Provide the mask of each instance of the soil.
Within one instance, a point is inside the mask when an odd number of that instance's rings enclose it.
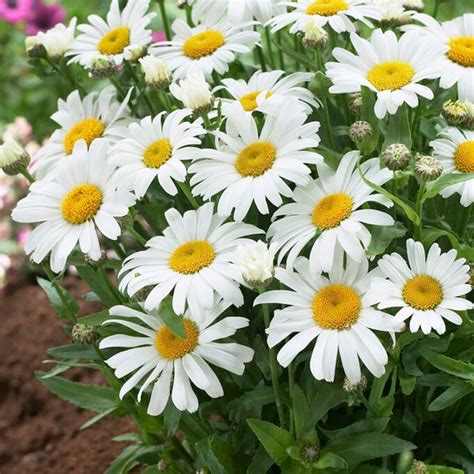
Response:
[[[46,350],[50,347],[66,344],[70,341],[62,329],[62,324],[51,307],[46,296],[38,286],[28,285],[12,290],[0,300],[0,474],[62,474],[66,473],[83,474],[101,474],[127,444],[112,442],[111,437],[134,430],[133,421],[125,419],[106,417],[89,429],[79,430],[80,426],[95,413],[77,408],[49,393],[34,377],[34,370],[48,370],[52,367],[41,362],[47,358]],[[87,369],[75,368],[61,375],[85,383],[102,384],[101,374]],[[64,285],[78,300],[89,290],[84,284],[73,277],[68,277]],[[81,314],[88,314],[100,310],[95,303],[81,302]]]

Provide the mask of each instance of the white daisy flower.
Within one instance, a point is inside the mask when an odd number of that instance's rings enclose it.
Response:
[[[444,173],[474,173],[474,131],[460,130],[454,127],[447,127],[439,133],[440,138],[430,142],[433,152],[433,156],[439,159]],[[449,186],[440,191],[441,197],[448,198],[457,192],[461,197],[460,203],[466,208],[474,202],[474,179],[472,179]]]
[[[58,172],[53,179],[37,181],[31,185],[29,194],[20,201],[12,213],[13,220],[23,223],[42,223],[28,235],[25,245],[25,251],[35,263],[39,263],[50,253],[50,263],[53,272],[59,272],[64,269],[69,255],[78,243],[81,251],[93,260],[98,260],[101,255],[97,230],[109,239],[116,240],[121,233],[121,229],[115,218],[126,215],[129,207],[134,204],[133,195],[126,191],[117,189],[114,177],[115,168],[105,158],[109,144],[106,139],[97,139],[87,148],[85,141],[78,142],[75,146],[70,160],[63,161],[59,167]]]
[[[277,114],[281,111],[282,99],[289,98],[294,98],[299,100],[304,107],[306,113],[310,114],[313,108],[318,108],[318,104],[313,95],[308,89],[299,86],[299,84],[310,81],[314,75],[311,73],[296,73],[283,77],[284,71],[278,70],[267,72],[256,71],[247,82],[242,79],[237,80],[229,78],[221,80],[222,86],[218,86],[214,91],[224,89],[232,96],[234,100],[224,99],[224,102],[239,103],[245,111],[250,112],[262,110],[267,113],[270,112]]]
[[[82,32],[72,44],[65,56],[72,56],[71,62],[79,62],[84,68],[89,69],[93,61],[98,59],[111,60],[118,65],[129,59],[139,51],[145,49],[152,40],[152,31],[146,28],[156,13],[146,13],[149,6],[149,0],[135,0],[127,2],[121,13],[118,0],[113,0],[107,15],[107,22],[95,14],[88,17],[89,24],[78,25],[78,30]]]
[[[276,278],[290,290],[270,291],[260,295],[255,299],[255,304],[281,304],[287,306],[281,310],[275,310],[274,316],[267,331],[269,347],[274,347],[293,333],[297,333],[282,347],[277,356],[277,361],[285,368],[316,338],[310,361],[310,369],[314,377],[319,380],[334,381],[338,352],[346,375],[353,384],[361,379],[360,360],[375,377],[383,376],[388,359],[386,350],[373,331],[398,332],[403,328],[404,323],[396,323],[393,317],[373,308],[366,301],[366,295],[374,272],[368,272],[368,261],[364,258],[361,263],[348,259],[345,269],[343,262],[343,252],[337,251],[328,277],[313,272],[308,259],[301,257],[295,263],[296,272],[281,268],[276,269]]]
[[[226,301],[238,306],[243,305],[243,297],[239,287],[241,280],[241,271],[232,263],[234,250],[240,245],[251,242],[246,236],[264,233],[259,228],[249,224],[230,222],[224,223],[224,219],[213,213],[214,204],[208,203],[195,210],[186,211],[182,216],[176,209],[170,209],[164,214],[169,226],[163,231],[163,235],[150,239],[147,244],[148,249],[131,255],[125,261],[119,275],[123,277],[120,283],[120,289],[132,296],[144,287],[154,286],[145,301],[145,309],[150,310],[156,308],[167,295],[173,292],[173,310],[178,314],[183,314],[187,302],[193,314],[205,308],[211,308],[216,293]]]
[[[179,81],[179,83],[174,83],[170,85],[170,91],[173,96],[182,102],[185,107],[193,110],[193,112],[199,115],[211,111],[213,104],[213,97],[211,92],[209,83],[205,79],[204,74],[200,71],[191,74],[185,79]]]
[[[287,267],[291,268],[296,258],[307,244],[317,236],[312,245],[309,258],[311,266],[316,272],[330,270],[336,249],[340,246],[354,261],[364,261],[366,252],[371,240],[371,235],[365,224],[386,226],[394,223],[393,218],[384,212],[372,209],[360,209],[364,204],[375,202],[390,208],[393,203],[380,194],[373,194],[373,189],[364,183],[359,172],[355,167],[359,156],[359,151],[353,151],[344,155],[336,171],[325,164],[317,165],[319,177],[304,187],[297,187],[292,195],[293,202],[283,206],[275,212],[273,217],[285,216],[271,224],[267,236],[278,243],[278,265],[288,253]],[[380,169],[379,158],[373,158],[361,164],[361,171],[369,181],[381,186],[392,178],[393,173],[386,168]]]
[[[74,16],[67,27],[63,24],[59,23],[45,32],[41,31],[34,37],[35,41],[34,42],[35,45],[41,45],[44,47],[49,58],[57,60],[63,56],[69,48],[74,39],[77,19]]]
[[[172,26],[175,35],[171,41],[165,41],[155,45],[150,49],[153,54],[165,60],[172,70],[174,79],[185,79],[188,75],[201,71],[209,81],[214,70],[221,75],[228,71],[228,64],[235,60],[235,53],[248,53],[250,49],[259,39],[260,34],[249,29],[253,23],[245,23],[234,26],[223,20],[213,23],[199,25],[193,28],[189,27],[182,19],[176,19]]]
[[[100,343],[100,349],[117,348],[122,350],[106,360],[107,364],[114,369],[117,379],[131,375],[122,386],[119,394],[121,399],[135,387],[140,386],[137,398],[139,403],[146,389],[152,386],[147,413],[154,416],[159,415],[163,412],[171,395],[171,400],[178,410],[193,412],[197,411],[199,403],[191,384],[204,391],[211,399],[223,396],[223,387],[209,363],[237,375],[242,375],[245,368],[244,364],[252,360],[254,351],[246,346],[232,342],[215,342],[221,339],[234,335],[237,330],[248,326],[248,319],[240,317],[224,317],[217,322],[215,321],[230,305],[221,301],[214,304],[212,308],[195,317],[192,313],[188,312],[183,315],[183,320],[186,337],[181,338],[172,333],[168,326],[164,324],[156,313],[147,313],[131,309],[125,306],[115,306],[110,309],[110,315],[121,317],[108,320],[103,324],[117,324],[124,327],[124,334],[116,333],[103,339]],[[129,334],[130,329],[134,335]]]
[[[407,9],[403,0],[372,0],[372,3],[380,9],[381,15],[381,21],[384,22],[397,25],[405,24],[411,21],[411,17],[417,12],[411,11]]]
[[[119,132],[132,121],[129,116],[128,102],[131,90],[121,104],[115,99],[115,88],[107,87],[99,93],[93,91],[82,100],[77,90],[70,93],[65,101],[61,99],[58,100],[58,110],[51,117],[60,127],[55,131],[47,142],[35,155],[31,170],[38,179],[43,179],[47,174],[54,172],[60,160],[66,156],[71,155],[77,141],[84,140],[89,147],[97,138],[105,138],[111,143],[115,143],[120,137]]]
[[[433,99],[433,91],[426,86],[419,84],[421,80],[438,78],[440,74],[435,64],[446,50],[445,46],[423,38],[415,31],[406,32],[398,39],[394,32],[377,29],[373,33],[369,41],[362,38],[355,34],[351,34],[351,40],[357,54],[352,53],[342,48],[333,49],[333,55],[339,62],[330,62],[326,64],[327,75],[332,81],[334,85],[329,88],[331,93],[349,93],[360,92],[362,86],[368,87],[377,94],[377,100],[375,106],[375,113],[378,118],[384,118],[386,113],[395,114],[400,106],[405,103],[412,107],[418,107],[418,95],[428,99]]]
[[[255,120],[240,107],[234,107],[229,113],[226,124],[227,133],[215,132],[217,139],[216,149],[202,150],[203,159],[199,159],[190,166],[189,172],[195,174],[191,179],[193,195],[201,195],[206,200],[221,192],[218,204],[218,213],[223,216],[229,216],[235,208],[234,218],[239,221],[244,220],[253,202],[261,214],[269,214],[268,201],[277,207],[282,204],[281,195],[289,197],[292,192],[285,180],[301,185],[309,182],[311,169],[306,165],[322,163],[322,156],[308,149],[319,146],[319,138],[317,134],[319,127],[319,122],[304,123],[307,117],[300,111],[288,108],[285,114],[277,116],[267,115],[262,129],[259,133]]]
[[[193,113],[189,108],[172,112],[166,116],[164,111],[153,119],[149,116],[136,123],[131,123],[122,138],[110,151],[110,162],[118,167],[117,178],[119,185],[129,189],[133,189],[137,198],[142,198],[156,177],[164,191],[171,195],[175,195],[177,191],[174,181],[185,182],[187,171],[183,161],[191,159],[200,151],[197,147],[201,142],[198,136],[206,132],[201,126],[202,118],[191,123],[184,120]]]
[[[269,20],[275,15],[284,12],[284,6],[280,5],[280,0],[215,0],[211,1],[207,0],[198,0],[193,4],[192,15],[194,23],[205,22],[210,18],[218,18],[225,16],[230,23],[235,24],[239,24],[250,21],[254,19],[264,23]]]
[[[440,23],[431,16],[424,14],[417,14],[413,18],[424,25],[424,27],[414,26],[405,27],[428,37],[430,42],[445,47],[444,53],[437,64],[436,69],[440,77],[440,86],[444,88],[449,88],[457,84],[460,97],[465,95],[465,90],[471,88],[474,81],[474,13],[467,13],[464,15],[452,20]]]
[[[291,24],[290,33],[295,33],[299,31],[304,31],[306,25],[309,21],[313,21],[317,24],[322,27],[328,24],[335,32],[339,33],[347,31],[354,32],[355,28],[353,21],[360,21],[371,27],[372,25],[369,19],[379,20],[381,16],[379,8],[371,3],[367,0],[297,0],[297,2],[292,2],[286,1],[281,4],[295,9],[288,13],[284,13],[275,17],[269,23],[273,26],[273,31],[277,31]]]
[[[397,252],[385,256],[377,263],[387,280],[379,277],[374,278],[368,298],[381,309],[390,308],[401,308],[394,317],[397,321],[402,322],[410,318],[410,332],[416,332],[421,327],[424,334],[430,333],[433,329],[439,334],[443,334],[446,329],[444,319],[458,325],[462,323],[462,318],[454,311],[461,311],[473,309],[472,302],[460,297],[472,291],[469,282],[469,265],[465,265],[465,259],[456,259],[457,252],[453,249],[446,253],[442,253],[438,244],[432,244],[427,256],[422,244],[411,239],[407,241],[408,264]]]

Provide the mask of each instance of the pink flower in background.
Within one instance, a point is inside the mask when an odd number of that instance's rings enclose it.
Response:
[[[23,144],[29,143],[32,139],[32,126],[25,117],[19,116],[15,118],[14,122],[7,125],[6,130],[3,136],[4,141],[7,137],[15,139]]]
[[[152,32],[152,41],[155,42],[159,42],[166,41],[166,36],[164,32]]]
[[[25,242],[27,238],[31,232],[31,229],[26,227],[24,227],[18,232],[17,237],[17,241],[20,246],[23,247]]]
[[[44,4],[41,0],[33,0],[33,7],[31,14],[27,20],[26,33],[29,35],[34,35],[41,31],[46,31],[53,27],[59,23],[64,23],[66,15],[63,7],[56,3],[48,5]]]
[[[33,7],[33,0],[0,0],[0,18],[10,23],[14,24],[22,21],[26,21],[30,15]]]

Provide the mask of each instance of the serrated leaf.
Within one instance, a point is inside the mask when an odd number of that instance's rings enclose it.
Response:
[[[454,359],[444,355],[428,350],[421,350],[421,355],[435,367],[442,371],[460,378],[468,380],[474,380],[474,364],[472,364]]]
[[[260,386],[262,387],[257,387],[253,390],[245,393],[238,398],[233,400],[226,406],[229,411],[236,410],[247,410],[266,405],[275,402],[273,388],[266,386]]]
[[[47,352],[51,356],[64,359],[94,359],[98,356],[91,346],[73,343],[71,344],[49,348]]]
[[[86,422],[81,425],[79,429],[82,430],[88,428],[96,423],[106,416],[114,412],[116,408],[112,407],[103,412],[99,413],[86,421]]]
[[[381,432],[385,429],[389,422],[391,418],[386,417],[384,418],[369,418],[365,420],[361,420],[351,424],[343,428],[334,431],[322,430],[325,435],[332,439],[343,437],[346,437],[350,435],[371,432]]]
[[[266,473],[274,463],[274,462],[265,449],[261,445],[257,450],[254,456],[250,465],[247,470],[247,474],[259,474]]]
[[[441,237],[445,237],[449,240],[451,244],[454,249],[459,250],[460,248],[460,244],[457,238],[453,233],[446,230],[440,229],[434,229],[428,228],[430,229],[423,228],[421,236],[421,240],[423,244],[428,249],[435,241]]]
[[[281,466],[288,458],[287,448],[291,446],[294,440],[291,434],[284,429],[266,421],[254,419],[247,419],[248,424],[264,448],[276,463]]]
[[[399,453],[405,451],[417,449],[415,445],[409,442],[391,435],[380,433],[361,433],[335,439],[329,441],[322,453],[331,452],[341,457],[348,463],[351,468],[362,462]]]
[[[293,391],[292,402],[293,400],[293,414],[295,426],[295,431],[300,434],[303,427],[307,416],[309,411],[309,405],[305,395],[299,386],[295,384]]]
[[[162,448],[159,446],[153,446],[133,445],[131,446],[127,446],[115,460],[111,464],[105,471],[104,474],[125,474],[129,472],[136,466],[140,464],[138,458],[146,454],[151,453],[159,452]]]
[[[409,150],[412,146],[411,129],[408,114],[408,107],[404,105],[393,115],[390,115],[388,121],[388,126],[385,133],[385,140],[383,145],[383,149],[392,144],[400,143],[406,145]]]
[[[85,316],[82,317],[78,319],[78,323],[79,322],[86,325],[93,326],[101,326],[106,320],[110,318],[108,310],[102,310],[102,311]]]
[[[184,325],[183,317],[176,315],[172,307],[172,297],[166,297],[159,306],[158,315],[162,320],[164,324],[166,324],[174,335],[180,338],[186,338],[187,333],[186,332]]]
[[[181,419],[182,411],[178,410],[175,406],[170,400],[167,405],[163,413],[164,417],[163,418],[164,424],[167,429],[170,436],[174,435],[179,425],[180,419]]]
[[[431,465],[427,465],[426,468],[426,474],[465,474],[465,471],[456,468],[444,466]],[[410,470],[408,474],[417,474]]]
[[[391,243],[394,240],[405,236],[407,230],[404,225],[400,222],[396,222],[393,226],[374,226],[371,233],[371,240],[369,246],[367,250],[367,254],[373,256],[379,255],[384,253]]]
[[[76,315],[79,307],[77,303],[71,295],[63,288],[58,285],[62,298],[59,295],[57,290],[50,281],[40,277],[37,277],[37,282],[45,292],[52,306],[58,313],[61,318],[68,320],[73,320],[73,314],[72,316],[71,311]],[[65,302],[62,302],[64,298]]]
[[[329,452],[322,455],[315,465],[316,469],[338,469],[340,470],[348,468],[348,463],[341,457],[331,452]]]
[[[426,201],[427,199],[432,198],[438,194],[442,190],[447,187],[451,185],[457,184],[469,180],[474,179],[474,173],[449,173],[444,175],[443,175],[431,185],[428,186],[422,198],[422,202]]]
[[[105,306],[111,307],[121,303],[120,299],[118,295],[118,290],[115,291],[111,288],[100,274],[99,271],[86,266],[77,266],[76,268],[82,280],[84,280],[98,297]]]
[[[452,425],[450,429],[455,435],[463,444],[469,450],[470,454],[474,456],[474,429],[466,424],[460,424],[456,425]]]
[[[438,411],[443,410],[448,407],[452,405],[464,397],[469,394],[474,393],[474,387],[468,384],[469,383],[460,382],[456,384],[451,386],[435,399],[432,401],[428,407],[428,410],[433,411]]]

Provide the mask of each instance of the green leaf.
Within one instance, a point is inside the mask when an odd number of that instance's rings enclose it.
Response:
[[[105,306],[111,307],[121,302],[118,296],[118,290],[114,291],[104,279],[99,271],[87,266],[77,266],[76,268],[80,276],[89,286]]]
[[[297,434],[299,436],[311,430],[324,416],[332,408],[343,402],[346,398],[346,394],[343,389],[335,384],[322,382],[318,385],[316,395],[312,401],[309,408],[308,414],[301,429]]]
[[[460,183],[469,180],[474,179],[474,173],[449,173],[444,175],[443,175],[431,185],[427,187],[427,188],[422,198],[422,202],[426,201],[427,199],[432,198],[438,194],[441,190],[451,185]]]
[[[293,402],[293,414],[295,426],[295,431],[300,434],[302,429],[303,429],[304,423],[309,411],[309,406],[305,395],[299,386],[295,385],[293,390],[293,394],[292,398]]]
[[[163,414],[164,416],[163,420],[164,424],[167,429],[170,436],[174,435],[179,425],[181,417],[182,411],[178,410],[172,402],[170,401],[167,405]]]
[[[88,385],[68,380],[58,376],[44,378],[45,373],[38,370],[35,374],[41,384],[45,386],[50,392],[69,402],[82,408],[96,411],[101,413],[110,410],[111,408],[115,409],[119,407],[119,402],[113,390],[109,387],[93,385]]]
[[[383,254],[390,245],[392,241],[398,238],[404,237],[407,231],[404,225],[400,222],[396,222],[393,226],[374,226],[372,230],[372,236],[370,244],[367,250],[367,254],[372,256]]]
[[[254,456],[250,465],[247,470],[247,474],[262,474],[267,472],[274,463],[274,462],[265,449],[261,445],[257,450]]]
[[[274,403],[274,396],[273,389],[268,386],[259,386],[253,390],[245,393],[240,397],[231,401],[227,406],[228,411],[239,410],[247,410],[252,409],[273,403]]]
[[[206,438],[200,440],[196,445],[196,450],[199,455],[199,461],[209,470],[211,474],[237,474],[244,471],[238,467],[243,465],[245,463],[238,463],[234,457],[232,447],[226,441],[214,434]]]
[[[104,474],[124,474],[129,472],[135,467],[140,464],[138,459],[139,457],[149,453],[154,453],[163,449],[159,446],[153,446],[133,445],[125,448],[119,456],[114,460],[110,466],[106,469]]]
[[[374,109],[376,97],[373,91],[366,87],[361,87],[362,103],[361,120],[370,123],[372,129],[372,133],[371,137],[360,145],[361,152],[365,155],[370,155],[376,148],[379,142],[380,132],[379,122],[374,113]]]
[[[409,442],[391,435],[380,433],[360,433],[338,438],[332,440],[327,444],[322,453],[331,452],[341,457],[352,467],[362,462],[399,453],[404,451],[416,449],[416,446]]]
[[[472,364],[457,360],[441,354],[428,350],[421,350],[421,355],[435,367],[442,371],[460,378],[468,380],[474,380],[474,364]]]
[[[465,474],[465,471],[456,468],[444,466],[431,465],[427,465],[426,468],[426,474]],[[412,472],[414,471],[409,471],[409,473],[407,474],[416,474]]]
[[[49,348],[47,352],[50,355],[54,357],[66,359],[94,359],[98,356],[91,346],[73,343],[71,344]]]
[[[45,292],[53,308],[57,311],[61,318],[68,320],[73,320],[73,316],[71,315],[71,311],[76,315],[79,307],[77,303],[71,295],[63,288],[58,285],[60,291],[62,295],[62,299],[56,289],[50,281],[40,277],[37,277],[37,282],[42,288]]]
[[[348,463],[341,457],[331,452],[328,452],[321,456],[315,465],[316,469],[348,469]]]
[[[102,310],[102,311],[85,316],[78,319],[78,323],[79,322],[86,325],[93,326],[101,326],[106,320],[110,318],[109,311],[107,310]]]
[[[103,418],[112,413],[115,411],[115,407],[111,407],[111,408],[92,417],[82,424],[79,429],[82,430],[88,428],[93,425],[99,421]]]
[[[470,454],[474,456],[474,429],[466,424],[460,424],[456,425],[452,425],[450,429],[455,435],[463,444],[469,450]]]
[[[288,431],[269,422],[255,419],[247,419],[248,424],[264,448],[276,463],[281,466],[288,458],[287,448],[295,441]]]
[[[408,107],[405,105],[400,107],[395,115],[390,115],[388,121],[388,126],[385,133],[385,140],[383,146],[383,150],[390,145],[398,143],[406,145],[409,150],[412,146],[411,129],[408,116]]]
[[[366,179],[365,175],[362,172],[360,165],[360,156],[357,163],[357,167],[364,183],[384,196],[389,199],[402,208],[406,215],[415,225],[419,225],[420,219],[418,215],[412,207],[401,199],[387,191],[383,187],[379,186],[372,182]]]
[[[430,247],[433,243],[441,237],[447,237],[451,244],[454,249],[459,250],[460,248],[460,244],[457,238],[453,233],[446,230],[441,229],[427,228],[423,228],[421,238],[422,243],[426,248]]]
[[[436,399],[432,401],[428,407],[428,411],[438,411],[443,410],[448,407],[452,405],[461,399],[465,396],[469,394],[474,393],[474,387],[467,383],[460,382],[456,384],[451,386],[440,395]]]
[[[176,315],[173,310],[172,305],[172,298],[168,295],[162,302],[159,307],[158,314],[161,319],[162,319],[163,323],[167,325],[173,334],[180,338],[186,338],[187,334],[184,325],[183,317]]]
[[[385,429],[389,422],[391,418],[386,417],[384,418],[369,418],[365,420],[361,420],[351,424],[343,428],[336,430],[332,431],[326,430],[322,430],[325,435],[332,439],[343,437],[356,434],[371,432],[381,432]]]

